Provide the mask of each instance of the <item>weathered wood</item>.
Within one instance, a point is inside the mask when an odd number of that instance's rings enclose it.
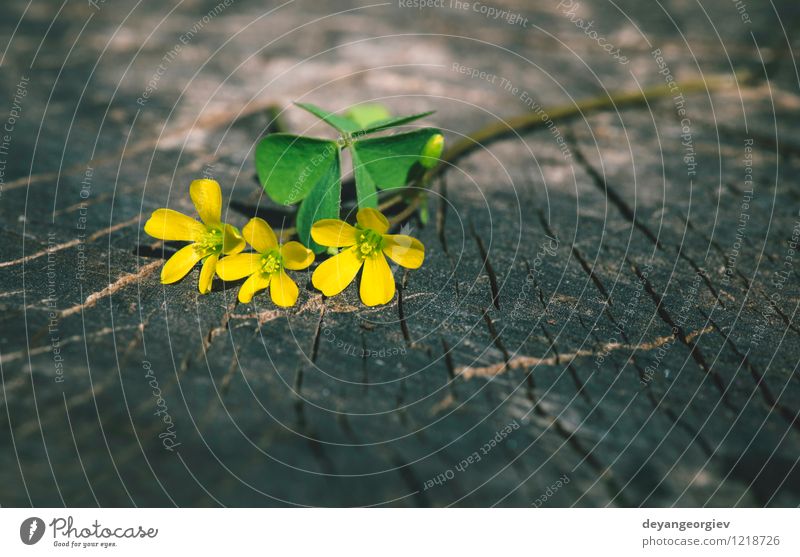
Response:
[[[0,505],[457,505],[461,506],[798,505],[799,271],[790,243],[800,232],[800,197],[796,189],[798,80],[777,19],[793,13],[790,1],[749,7],[749,25],[729,2],[682,3],[580,1],[578,12],[631,61],[623,65],[578,28],[556,4],[493,3],[528,18],[525,25],[449,8],[418,10],[337,1],[338,16],[322,3],[234,3],[197,28],[218,3],[211,0],[185,7],[147,1],[129,13],[115,4],[68,3],[58,14],[41,3],[12,2],[0,26],[7,49],[2,65],[7,100],[23,77],[29,79],[9,147],[2,191],[0,397]],[[436,109],[431,121],[446,131],[448,142],[532,107],[553,107],[665,83],[651,51],[660,48],[684,96],[696,166],[687,163],[679,106],[670,98],[555,121],[555,126],[495,141],[457,161],[431,188],[431,222],[406,221],[427,248],[422,269],[397,275],[400,294],[385,308],[364,308],[353,285],[337,298],[323,299],[302,272],[298,307],[278,311],[265,295],[244,306],[236,301],[236,285],[218,282],[209,296],[196,295],[197,270],[176,286],[158,284],[160,265],[177,247],[152,241],[141,229],[151,210],[165,206],[192,213],[187,184],[205,172],[222,183],[228,220],[240,226],[257,213],[277,226],[292,224],[292,213],[267,201],[255,180],[251,149],[273,123],[268,108],[307,100],[337,110],[369,99],[385,102],[397,113]],[[735,70],[752,76],[721,90],[693,92],[688,84],[704,76],[730,76]],[[300,110],[281,112],[282,125],[301,133],[329,133]],[[744,182],[747,139],[752,139],[753,194]],[[454,71],[454,64],[495,74],[494,82]],[[546,489],[565,476],[569,481],[543,502]],[[160,63],[165,69],[146,93]]]

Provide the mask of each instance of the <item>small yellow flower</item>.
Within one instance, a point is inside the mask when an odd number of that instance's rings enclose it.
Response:
[[[250,220],[243,229],[245,239],[258,253],[244,253],[223,258],[217,265],[217,274],[224,280],[229,281],[249,277],[239,289],[238,298],[241,303],[249,303],[256,292],[269,287],[272,300],[277,306],[288,307],[295,305],[298,295],[298,287],[284,270],[301,270],[310,266],[314,259],[314,253],[298,242],[292,241],[279,245],[275,234],[269,225],[262,219],[257,217]]]
[[[212,282],[218,260],[221,254],[235,254],[241,252],[245,246],[244,239],[237,228],[221,222],[222,196],[219,184],[215,180],[201,179],[192,181],[190,188],[190,196],[200,217],[202,222],[176,211],[164,208],[154,211],[144,227],[146,233],[158,239],[172,241],[187,241],[192,243],[180,249],[166,262],[161,273],[161,283],[168,284],[176,282],[185,276],[197,262],[203,260],[198,286],[200,294],[206,294],[211,291]]]
[[[406,268],[415,269],[422,265],[424,258],[424,245],[418,240],[406,235],[388,235],[389,223],[384,215],[372,208],[364,208],[357,212],[357,227],[336,219],[325,219],[318,221],[312,226],[311,235],[315,242],[323,246],[346,248],[318,266],[312,276],[312,284],[327,296],[333,296],[344,290],[354,279],[359,270],[363,267],[360,288],[360,297],[366,306],[374,306],[388,303],[395,294],[395,282],[386,257]]]

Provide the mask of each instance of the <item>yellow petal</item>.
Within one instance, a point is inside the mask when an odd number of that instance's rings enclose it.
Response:
[[[362,260],[358,257],[358,248],[354,246],[328,259],[319,265],[312,275],[312,284],[326,296],[333,296],[343,291],[354,278],[362,264]]]
[[[277,306],[284,307],[288,307],[292,306],[296,303],[298,296],[298,288],[294,281],[282,270],[273,275],[270,287],[270,292],[272,300]]]
[[[150,218],[145,224],[144,229],[147,234],[153,237],[164,240],[198,241],[206,232],[206,227],[198,221],[190,217],[176,211],[170,209],[162,208],[153,212]]]
[[[364,304],[368,306],[374,306],[388,303],[393,298],[395,291],[395,281],[385,257],[381,253],[374,256],[365,258],[364,263],[364,269],[362,273],[360,289],[360,295]]]
[[[407,268],[414,269],[419,268],[422,264],[424,260],[424,245],[418,240],[406,235],[384,235],[382,249],[385,255],[400,265]]]
[[[161,282],[165,284],[173,283],[183,278],[204,255],[202,251],[197,248],[195,244],[190,244],[177,251],[165,264],[161,272]]]
[[[215,180],[205,179],[199,179],[192,182],[190,186],[190,196],[201,219],[208,226],[218,225],[220,223],[222,204],[222,196],[220,186]]]
[[[371,229],[381,234],[383,234],[389,230],[389,223],[385,216],[374,208],[363,208],[358,211],[357,216],[357,223],[363,228]]]
[[[321,219],[312,225],[311,232],[311,236],[314,241],[323,246],[334,247],[346,247],[356,244],[356,230],[353,226],[338,219]]]
[[[207,257],[203,263],[199,279],[198,287],[201,294],[206,294],[211,291],[212,283],[216,267],[219,257],[216,253]]]
[[[222,259],[216,264],[216,272],[223,280],[228,281],[237,280],[253,274],[260,270],[262,255],[257,253],[245,253],[228,256]]]
[[[284,267],[291,270],[301,270],[306,268],[311,265],[315,257],[313,251],[308,249],[298,242],[294,241],[290,241],[280,247],[280,253],[283,259]]]
[[[249,303],[252,299],[255,293],[268,287],[270,283],[270,275],[264,274],[259,272],[252,275],[244,282],[240,288],[238,295],[238,298],[241,303]]]
[[[222,253],[228,255],[240,253],[245,248],[245,241],[242,235],[237,228],[226,223],[223,227],[223,244]]]
[[[245,239],[257,252],[264,253],[278,246],[276,235],[267,222],[260,218],[254,217],[244,226],[243,231]]]

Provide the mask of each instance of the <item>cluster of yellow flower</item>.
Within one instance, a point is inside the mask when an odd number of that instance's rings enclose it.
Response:
[[[165,264],[161,273],[161,283],[171,284],[184,277],[198,262],[203,261],[198,286],[201,294],[210,293],[214,274],[227,282],[247,278],[238,291],[239,302],[248,303],[258,291],[269,288],[272,300],[277,306],[288,307],[296,303],[299,292],[296,283],[286,272],[306,269],[315,261],[314,253],[295,240],[279,244],[275,233],[266,221],[257,217],[250,220],[241,231],[231,225],[221,222],[222,196],[219,184],[211,179],[194,180],[190,186],[190,196],[200,217],[200,221],[176,211],[164,208],[154,211],[144,228],[146,234],[162,240],[192,242],[176,252]],[[375,209],[365,208],[358,211],[356,227],[338,219],[321,219],[312,226],[311,234],[314,241],[323,246],[342,249],[337,254],[320,264],[312,274],[312,284],[326,296],[338,295],[351,283],[362,268],[360,295],[364,305],[373,306],[388,303],[395,295],[395,281],[386,257],[406,268],[415,269],[423,265],[424,247],[420,241],[409,236],[388,234],[389,223],[385,216]],[[247,243],[255,251],[243,253]]]

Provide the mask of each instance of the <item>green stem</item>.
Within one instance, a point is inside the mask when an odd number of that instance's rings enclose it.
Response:
[[[546,127],[548,120],[542,120],[540,112],[531,112],[490,124],[460,139],[445,151],[438,164],[423,175],[412,194],[412,202],[408,207],[416,207],[415,201],[423,189],[428,187],[436,177],[442,174],[459,160],[472,152],[482,148],[497,140]],[[609,109],[618,109],[649,104],[652,101],[673,97],[676,92],[666,84],[635,91],[612,93],[606,96],[590,98],[571,104],[543,110],[552,122],[559,122]],[[731,76],[713,76],[679,83],[680,93],[707,92],[731,86]],[[383,201],[378,208],[384,211],[403,201],[408,199],[408,195],[398,194]],[[399,223],[414,212],[406,209],[388,220],[393,225]],[[733,75],[739,82],[747,82],[751,75],[745,72],[739,72]],[[281,235],[293,234],[295,229],[285,229]]]
[[[542,120],[540,112],[532,112],[493,123],[461,139],[446,151],[439,164],[430,171],[423,180],[425,185],[429,184],[433,179],[456,161],[473,151],[499,139],[546,127],[548,120]],[[651,101],[675,96],[674,90],[665,84],[642,90],[616,93],[606,96],[587,99],[576,103],[543,110],[553,122],[562,121],[596,112],[613,108],[617,109],[647,104]],[[707,79],[698,79],[680,84],[680,92],[686,93],[716,90],[724,86],[730,86],[731,80],[725,76],[713,76]],[[745,80],[748,74],[741,73],[736,76],[739,80]]]

